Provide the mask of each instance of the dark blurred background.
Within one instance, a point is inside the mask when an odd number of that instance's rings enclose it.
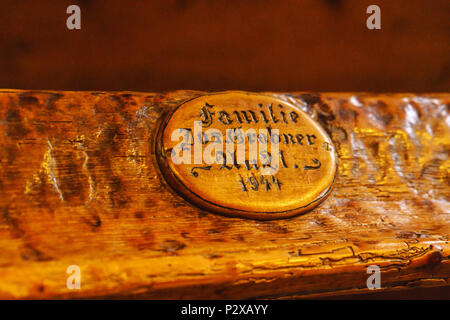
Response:
[[[0,18],[0,87],[22,89],[102,90],[165,91],[179,89],[194,89],[214,91],[229,89],[260,91],[385,91],[448,92],[450,88],[450,0],[296,0],[247,1],[223,0],[108,1],[76,0],[33,1],[1,0]],[[75,3],[81,7],[81,30],[67,30],[66,25],[66,7]],[[381,30],[367,30],[366,25],[366,7],[375,3],[381,7]]]

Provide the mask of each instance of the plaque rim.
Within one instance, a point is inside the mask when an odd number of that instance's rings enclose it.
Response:
[[[266,93],[258,93],[236,90],[231,90],[227,91],[215,92],[202,94],[184,101],[164,114],[162,116],[155,138],[155,149],[154,149],[159,171],[167,185],[179,196],[180,196],[190,204],[196,206],[209,212],[220,214],[230,217],[260,220],[273,220],[290,218],[307,212],[313,209],[326,199],[331,194],[338,172],[338,157],[333,142],[323,127],[315,120],[305,112],[298,107],[287,101],[276,96],[270,95]],[[182,182],[171,168],[168,162],[169,160],[163,150],[163,134],[174,113],[185,104],[201,97],[208,96],[230,94],[235,93],[251,96],[263,96],[281,101],[301,112],[303,116],[310,118],[323,132],[325,136],[332,144],[335,162],[334,175],[330,182],[328,187],[315,199],[305,205],[291,209],[280,211],[258,211],[238,209],[224,206],[202,197],[194,192]]]

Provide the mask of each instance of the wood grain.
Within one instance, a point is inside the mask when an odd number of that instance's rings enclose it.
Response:
[[[308,113],[326,129],[336,146],[338,155],[338,175],[333,192],[326,201],[309,213],[291,219],[266,222],[221,216],[197,209],[175,194],[159,175],[151,146],[159,121],[164,114],[184,101],[199,96],[203,92],[181,91],[167,93],[103,92],[50,92],[1,90],[0,99],[0,298],[247,298],[319,297],[343,294],[366,293],[367,265],[381,266],[381,291],[391,292],[430,286],[449,288],[450,269],[448,236],[450,228],[450,115],[448,94],[401,94],[383,95],[343,93],[310,94],[304,93],[265,93],[281,96]],[[66,289],[66,270],[69,265],[79,265],[82,273],[81,290]]]

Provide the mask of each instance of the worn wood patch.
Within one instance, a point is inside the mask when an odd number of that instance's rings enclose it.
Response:
[[[307,214],[284,220],[263,221],[226,217],[204,211],[184,200],[168,186],[159,172],[153,144],[162,118],[177,105],[206,93],[190,91],[179,91],[165,94],[124,92],[49,92],[2,90],[0,94],[0,264],[0,298],[134,297],[139,298],[218,298],[301,297],[366,291],[367,265],[381,266],[382,291],[402,290],[414,286],[449,286],[450,269],[448,236],[450,219],[450,123],[449,96],[445,94],[414,95],[410,94],[383,95],[342,93],[313,94],[301,93],[264,93],[287,101],[307,113],[325,129],[332,140],[338,156],[338,171],[333,192],[327,200]],[[66,268],[78,264],[82,273],[81,290],[68,290]]]

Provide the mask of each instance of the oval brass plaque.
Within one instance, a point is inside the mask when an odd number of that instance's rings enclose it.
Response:
[[[270,96],[241,92],[226,92],[201,96],[181,104],[163,120],[157,136],[156,151],[159,166],[168,184],[187,200],[204,209],[231,216],[261,219],[273,219],[290,217],[311,209],[324,200],[329,193],[333,184],[336,172],[336,155],[331,141],[324,129],[299,108],[287,102]]]

